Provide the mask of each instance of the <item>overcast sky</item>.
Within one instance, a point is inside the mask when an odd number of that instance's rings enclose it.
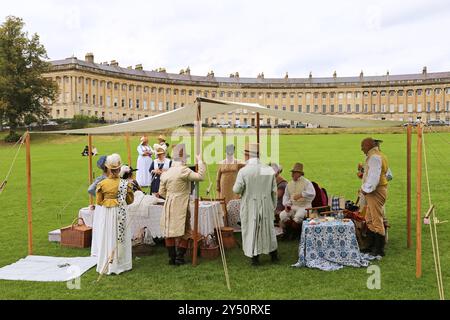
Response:
[[[366,75],[383,75],[388,70],[393,74],[421,72],[423,66],[427,65],[429,71],[450,71],[450,0],[437,0],[327,1],[323,0],[305,1],[283,0],[166,0],[162,1],[132,0],[125,1],[105,0],[98,1],[52,0],[27,1],[23,0],[1,1],[0,12],[2,22],[7,15],[21,16],[26,22],[25,29],[31,33],[38,32],[51,60],[62,59],[74,55],[83,60],[86,52],[94,52],[96,62],[115,60],[125,67],[142,63],[146,71],[164,66],[168,72],[178,73],[180,69],[190,66],[192,74],[205,75],[210,70],[214,70],[216,76],[227,76],[238,71],[241,77],[255,77],[263,71],[266,77],[283,77],[287,70],[291,77],[307,77],[310,71],[316,76],[331,77],[335,69],[339,76],[358,75],[362,69]]]

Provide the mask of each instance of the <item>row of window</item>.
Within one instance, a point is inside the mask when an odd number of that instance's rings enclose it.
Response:
[[[318,104],[313,106],[307,104],[304,109],[302,105],[298,105],[297,108],[293,105],[290,104],[289,111],[293,112],[318,113],[336,113],[334,112],[342,113],[346,112],[347,113],[361,113],[359,112],[368,113],[375,113],[379,112],[384,113],[390,112],[391,113],[399,112],[400,113],[405,112],[403,104],[399,104],[396,111],[396,105],[392,104],[388,106],[384,104],[379,106],[376,104],[372,104],[369,110],[369,105],[365,103],[362,107],[360,104],[355,104],[354,107],[350,104],[348,104],[344,107],[345,105],[339,104],[336,109],[334,104],[330,104],[328,109],[328,105],[322,105],[320,109]],[[413,104],[407,104],[407,113],[418,112],[441,112],[441,106],[440,102],[436,102],[433,111],[432,108],[431,103],[427,102],[425,111],[423,110],[421,102],[417,104],[415,110]],[[274,105],[273,109],[278,110],[288,111],[288,107],[284,105],[280,108],[278,105]],[[446,101],[445,111],[450,113],[450,101]],[[269,105],[265,106],[269,109],[273,108]]]
[[[358,98],[362,96],[377,96],[379,95],[384,96],[388,95],[393,97],[397,93],[398,96],[404,96],[404,90],[390,90],[356,92],[325,92],[321,93],[317,92],[312,93],[308,92],[305,93],[301,92],[296,93],[292,92],[279,92],[269,93],[256,92],[224,91],[219,92],[215,91],[209,92],[209,91],[178,89],[150,87],[137,85],[131,85],[107,82],[106,87],[110,90],[113,86],[115,90],[119,90],[119,86],[121,86],[122,91],[133,91],[136,87],[136,92],[140,92],[142,88],[144,93],[148,93],[148,92],[169,95],[173,93],[173,95],[203,96],[207,98],[210,93],[213,98],[217,96],[231,98],[233,97],[238,98],[257,98],[261,99],[265,96],[270,99],[272,97],[276,99],[281,98],[285,99],[289,96],[293,100],[296,95],[301,98],[305,95],[306,99],[318,99],[320,95],[324,100],[329,96],[332,100],[337,95],[338,99],[343,99],[345,95],[347,99]],[[426,95],[429,96],[434,92],[436,95],[440,95],[443,91],[447,94],[450,94],[450,88],[443,89],[439,88],[433,89],[428,88],[426,89],[406,90],[407,96],[414,96],[414,91],[417,96],[422,96],[424,90]],[[86,85],[92,82],[94,87],[98,84],[102,89],[104,81],[86,79]],[[61,82],[61,79],[57,77],[57,81]],[[78,82],[81,83],[81,78],[78,78]],[[66,83],[69,78],[66,77]]]

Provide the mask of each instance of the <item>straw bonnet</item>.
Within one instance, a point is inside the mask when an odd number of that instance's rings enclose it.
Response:
[[[291,171],[292,172],[299,172],[303,174],[304,174],[303,168],[303,164],[301,163],[296,163]]]
[[[109,169],[114,170],[119,169],[121,166],[121,159],[120,155],[116,154],[111,154],[113,155],[108,156],[106,160],[105,166]]]
[[[156,153],[157,155],[164,154],[166,153],[166,149],[161,146],[157,148],[156,149]]]
[[[162,141],[166,141],[166,138],[162,135],[161,134],[158,138],[158,140]]]

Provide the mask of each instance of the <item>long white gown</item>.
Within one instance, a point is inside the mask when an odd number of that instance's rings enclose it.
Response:
[[[151,165],[153,161],[151,156],[143,156],[144,152],[150,152],[154,155],[154,150],[149,146],[145,146],[141,144],[136,148],[139,154],[139,156],[137,162],[137,167],[135,167],[139,170],[136,172],[136,180],[141,187],[145,187],[150,186],[151,180],[151,176],[149,170]]]
[[[101,230],[102,232],[102,226],[104,223],[104,216],[102,213],[102,206],[100,205],[96,205],[95,208],[93,219],[92,235],[91,252],[91,256],[96,257],[98,256],[99,241],[102,237]]]
[[[104,274],[108,275],[113,274],[118,274],[132,269],[132,253],[131,232],[129,227],[125,227],[125,239],[123,243],[121,243],[117,240],[118,236],[118,221],[117,217],[119,209],[118,207],[107,208],[107,207],[100,206],[99,212],[99,216],[103,217],[103,223],[98,225],[99,231],[97,241],[98,245],[97,268],[97,273],[102,273],[106,265],[107,267],[105,270]],[[111,257],[113,257],[111,265],[108,261]]]

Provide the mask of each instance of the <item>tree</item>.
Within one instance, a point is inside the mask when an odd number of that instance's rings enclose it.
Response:
[[[15,130],[24,123],[25,119],[32,117],[39,120],[47,119],[49,115],[49,110],[44,104],[44,102],[53,101],[58,91],[56,83],[51,79],[44,78],[43,74],[50,71],[51,63],[47,62],[48,58],[46,50],[40,43],[38,34],[33,34],[30,39],[27,32],[23,31],[24,23],[22,19],[10,15],[0,27],[0,121],[3,121],[10,129],[9,135],[6,139],[16,136]]]

